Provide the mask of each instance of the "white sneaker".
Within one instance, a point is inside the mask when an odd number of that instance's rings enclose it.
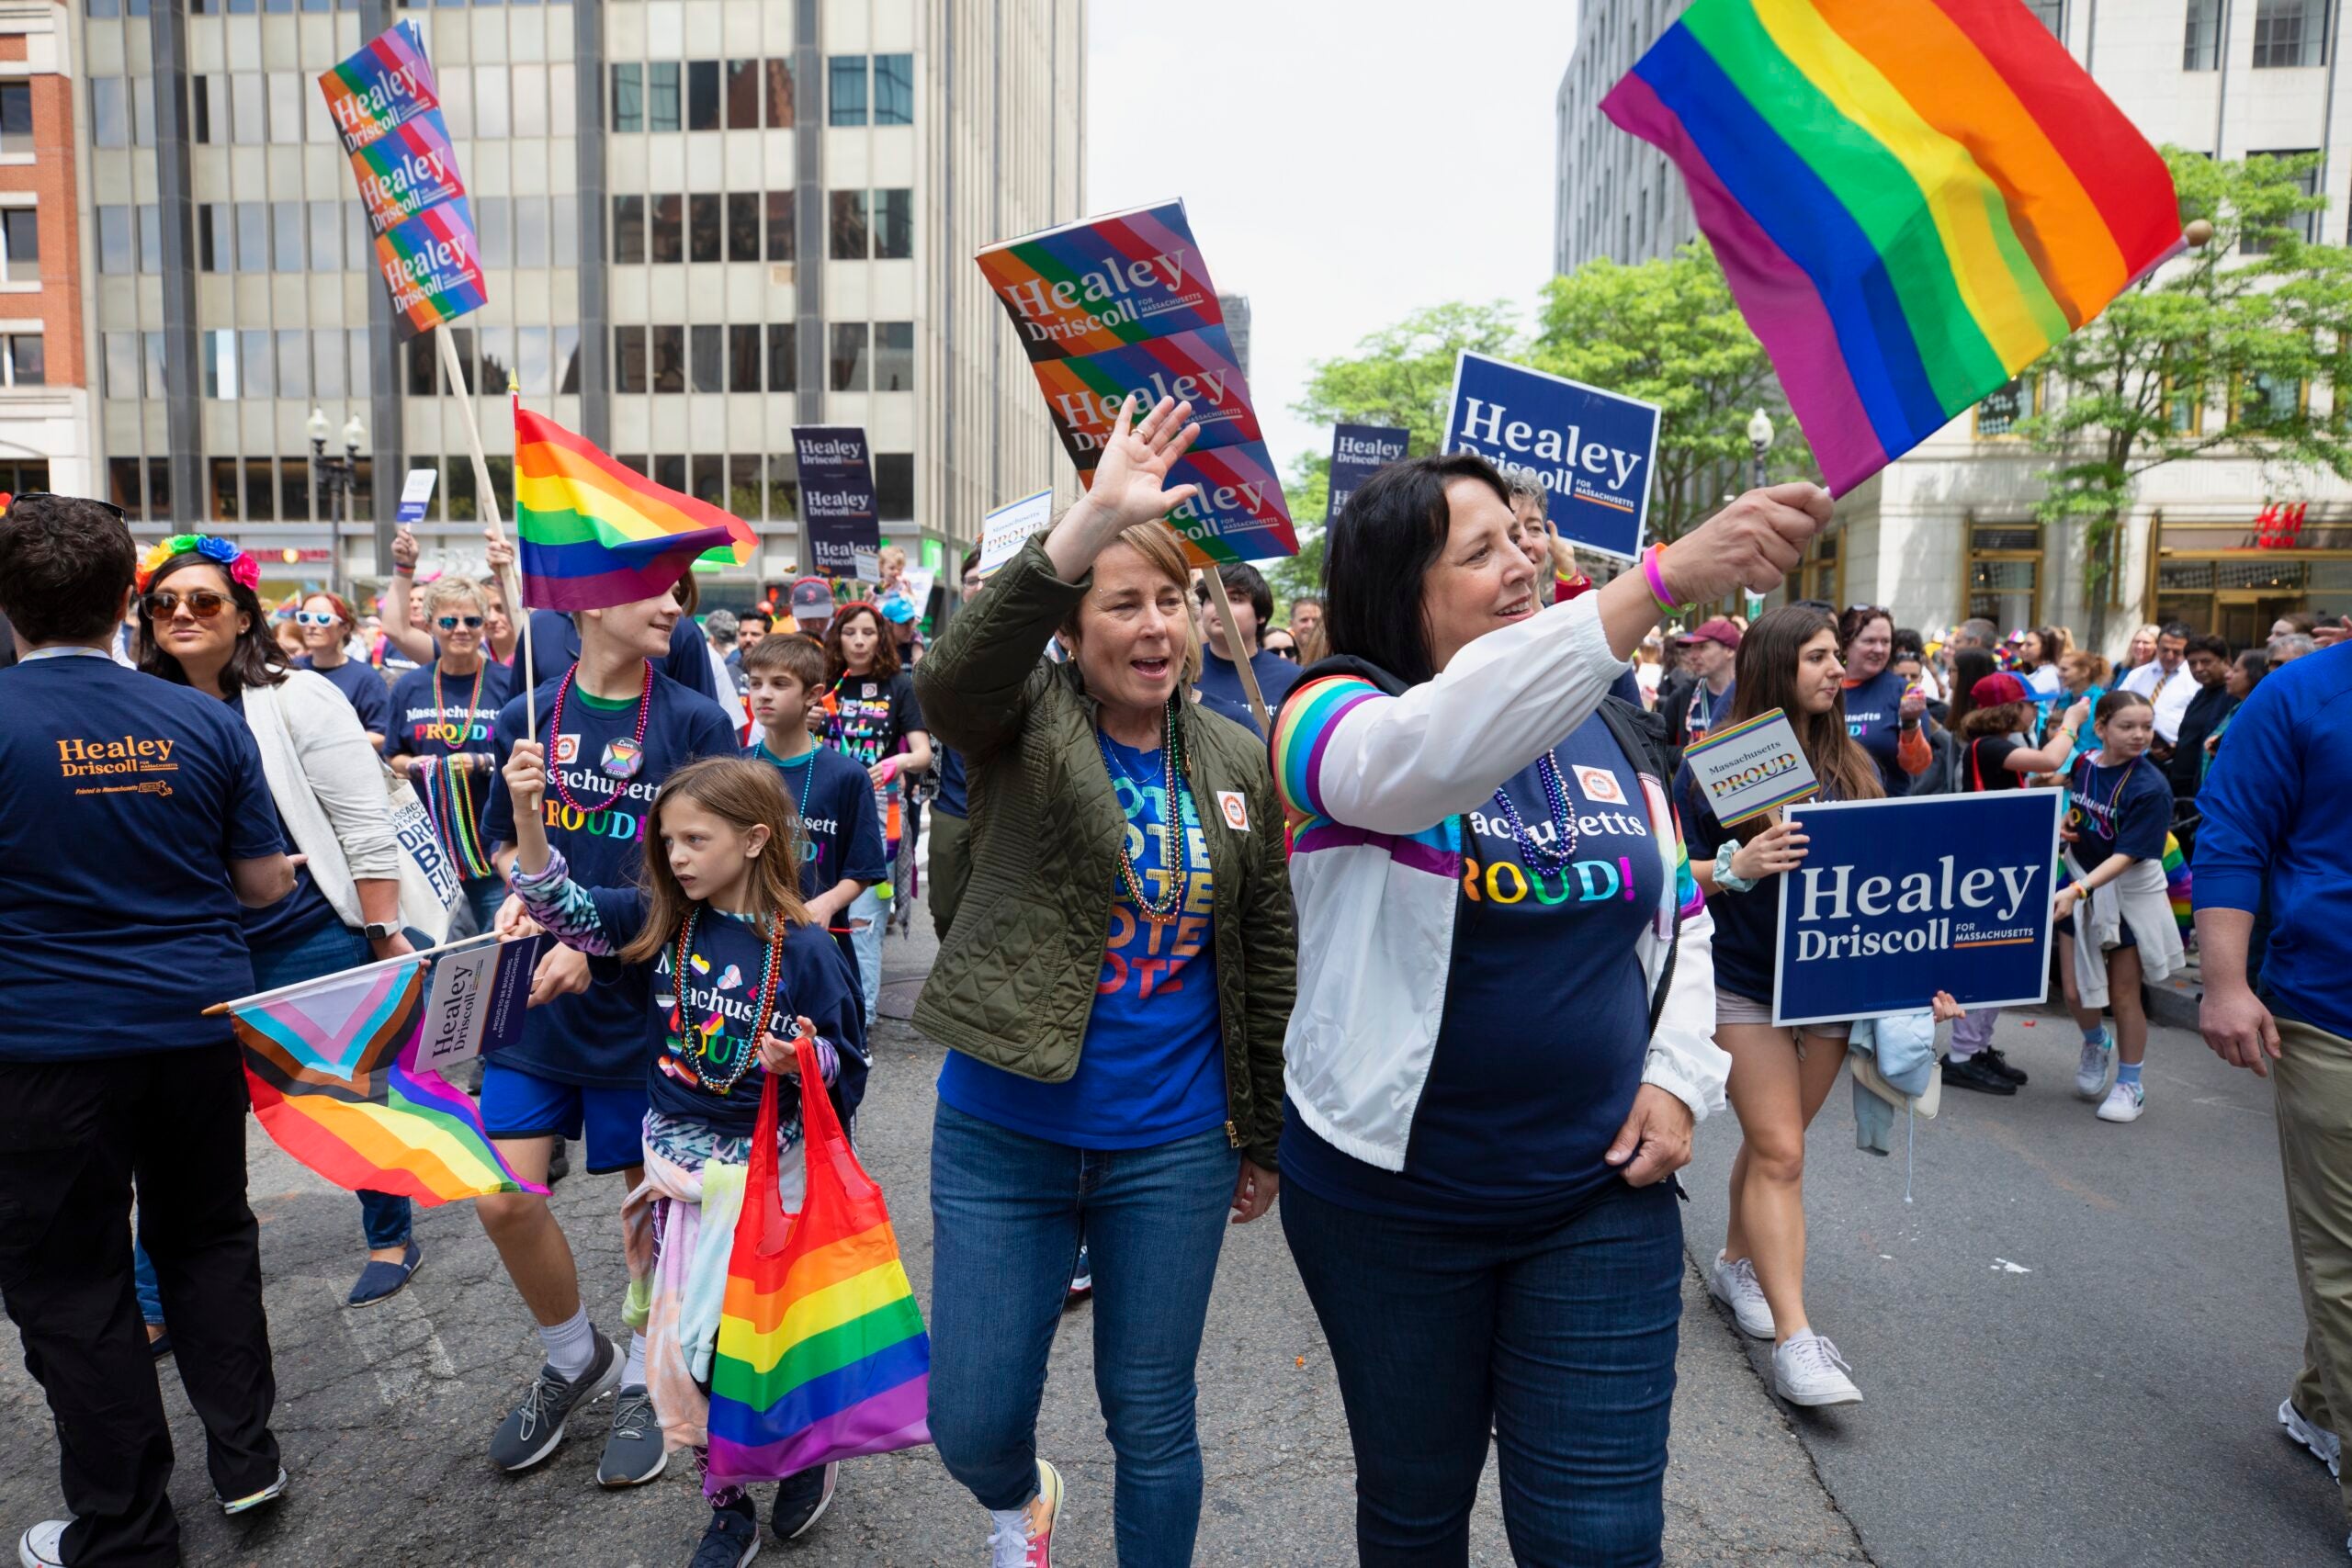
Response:
[[[1770,1308],[1754,1272],[1751,1260],[1745,1258],[1731,1263],[1720,1250],[1709,1275],[1710,1294],[1731,1308],[1739,1329],[1752,1337],[1770,1339],[1775,1336]]]
[[[2289,1437],[2327,1465],[2332,1476],[2339,1476],[2341,1443],[2338,1435],[2308,1421],[2292,1404],[2290,1399],[2283,1399],[2277,1414],[2278,1423]]]
[[[2119,1080],[2109,1091],[2096,1113],[2098,1120],[2112,1122],[2131,1122],[2139,1119],[2144,1108],[2144,1090],[2140,1085],[2124,1083]]]
[[[989,1537],[992,1568],[1051,1568],[1051,1539],[1063,1498],[1063,1483],[1057,1468],[1042,1459],[1038,1460],[1039,1494],[1025,1508],[990,1513],[994,1528]]]
[[[1815,1407],[1860,1403],[1863,1397],[1848,1374],[1851,1370],[1829,1339],[1807,1329],[1776,1348],[1773,1353],[1773,1382],[1775,1393],[1795,1404]]]
[[[62,1537],[71,1521],[65,1520],[51,1520],[35,1525],[22,1535],[19,1544],[19,1561],[22,1568],[65,1568],[62,1553]]]
[[[2113,1037],[2103,1030],[2098,1043],[2083,1042],[2075,1085],[2077,1095],[2087,1100],[2098,1100],[2109,1087],[2109,1074],[2113,1064]]]

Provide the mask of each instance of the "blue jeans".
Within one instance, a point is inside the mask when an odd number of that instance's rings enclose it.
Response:
[[[1035,1428],[1051,1348],[1083,1231],[1092,1258],[1096,1387],[1116,1461],[1114,1514],[1121,1568],[1178,1568],[1192,1562],[1204,1480],[1195,1417],[1195,1364],[1240,1157],[1219,1130],[1150,1149],[1090,1152],[1016,1134],[941,1104],[935,1111],[930,1186],[934,1224],[929,1419],[937,1450],[949,1472],[990,1510],[1019,1509],[1037,1494]]]
[[[494,930],[496,914],[509,893],[504,880],[494,874],[477,878],[466,878],[461,883],[461,897],[453,909],[451,926],[447,932],[447,940],[456,941],[469,936],[488,934]],[[420,950],[430,943],[415,942]]]
[[[1582,1568],[1645,1568],[1661,1562],[1662,1493],[1678,1345],[1683,1260],[1681,1222],[1672,1183],[1613,1190],[1566,1221],[1527,1224],[1434,1224],[1358,1212],[1287,1184],[1280,1201],[1284,1233],[1332,1353],[1357,1463],[1358,1556],[1366,1568],[1467,1564],[1468,1524],[1487,1449],[1490,1419],[1497,1438],[1505,1525],[1515,1562]]]
[[[871,1029],[878,1002],[882,953],[892,903],[871,886],[856,897],[843,913],[842,919],[852,927],[851,941],[855,952],[866,1025]]]

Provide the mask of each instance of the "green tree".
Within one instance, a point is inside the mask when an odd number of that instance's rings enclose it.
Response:
[[[2143,475],[2164,465],[2218,450],[2253,457],[2277,471],[2319,468],[2352,476],[2352,260],[2344,247],[2307,242],[2325,198],[2303,194],[2317,154],[2224,163],[2171,147],[2165,151],[2185,218],[2211,224],[2211,238],[2122,294],[2095,321],[2050,351],[2025,374],[2045,378],[2046,406],[2018,424],[2019,433],[2054,460],[2036,514],[2054,527],[2080,525],[2085,536],[2090,642],[2101,642],[2116,564],[2115,539]],[[2313,388],[2325,389],[2325,408],[2313,412]]]
[[[1758,407],[1772,414],[1779,434],[1769,458],[1769,474],[1778,478],[1815,477],[1812,458],[1763,347],[1740,314],[1713,252],[1695,240],[1668,257],[1630,266],[1601,258],[1550,281],[1544,293],[1532,367],[1661,406],[1659,446],[1651,495],[1650,532],[1668,541],[1719,510],[1723,492],[1747,488],[1753,454],[1745,428]]]

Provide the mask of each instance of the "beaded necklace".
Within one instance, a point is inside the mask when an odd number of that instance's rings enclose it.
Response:
[[[441,661],[435,662],[433,688],[436,733],[433,739],[438,739],[451,754],[456,752],[478,706],[487,663],[478,666],[471,693],[454,738],[450,735],[442,687],[443,672]]]
[[[1551,873],[1560,872],[1571,863],[1577,843],[1576,816],[1558,765],[1555,747],[1538,760],[1537,770],[1545,793],[1550,821],[1555,827],[1557,848],[1547,848],[1530,835],[1506,790],[1498,788],[1493,797],[1525,864],[1532,870]]]
[[[1117,865],[1129,898],[1143,919],[1153,925],[1166,925],[1175,921],[1186,891],[1183,860],[1183,805],[1191,800],[1182,770],[1177,723],[1177,702],[1172,696],[1165,711],[1162,740],[1164,815],[1161,862],[1168,886],[1158,899],[1148,897],[1134,857],[1128,850],[1123,827]],[[1107,772],[1117,777],[1125,773],[1114,761],[1109,739],[1098,726],[1097,738]]]
[[[628,773],[621,775],[623,782],[616,784],[613,794],[594,807],[583,807],[571,796],[559,773],[551,766],[548,771],[550,784],[557,797],[568,807],[582,813],[609,807],[618,800],[627,786]],[[649,716],[650,694],[653,688],[653,674],[650,661],[644,662],[644,682],[639,701],[632,742],[633,755],[641,757]],[[566,672],[559,685],[548,729],[548,736],[560,738],[562,732],[562,717],[566,700],[573,685],[579,665],[576,660]]]
[[[806,767],[797,806],[804,863],[807,854],[813,852],[814,844],[813,837],[808,826],[808,807],[816,771],[815,757],[817,747],[813,741],[810,750],[801,760]],[[763,740],[754,743],[755,753],[778,767],[779,771],[787,771],[790,764],[769,750]]]
[[[427,810],[445,849],[468,879],[492,874],[492,868],[481,845],[479,829],[475,819],[469,789],[448,765],[447,758],[421,756],[416,761],[424,775]]]
[[[729,1093],[757,1059],[758,1038],[768,1032],[777,998],[785,926],[780,913],[770,917],[768,945],[763,976],[753,997],[752,1022],[742,1046],[723,1081],[714,1082],[698,1064],[695,1075],[706,1089],[720,1095]],[[673,961],[673,983],[677,990],[669,1020],[671,1033],[681,1042],[706,1041],[723,1031],[724,1015],[714,1015],[700,1031],[688,1031],[684,1011],[691,940],[702,906],[699,902],[691,907],[680,928]]]
[[[2143,757],[2135,757],[2120,766],[2114,784],[2104,804],[2105,818],[2111,831],[2115,826],[2115,814],[2120,795]],[[2078,792],[2087,798],[2092,798],[2088,788],[2098,766],[2096,756],[2103,754],[2103,747],[2100,751],[2086,755],[2082,761],[2085,788]]]

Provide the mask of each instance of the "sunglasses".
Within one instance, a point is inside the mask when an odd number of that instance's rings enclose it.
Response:
[[[299,626],[322,628],[334,625],[338,618],[333,612],[314,613],[304,611],[297,611],[292,617]]]
[[[55,492],[41,491],[17,491],[11,499],[11,503],[38,499],[69,499],[82,501],[102,507],[119,520],[127,521],[127,513],[124,508],[112,502],[94,498],[62,497]]]
[[[1297,656],[1296,649],[1290,647],[1275,647],[1266,650],[1283,659],[1295,662]]]
[[[452,631],[462,626],[468,629],[479,629],[483,624],[483,617],[480,615],[458,616],[453,615],[445,615],[437,618],[436,625],[442,631]]]
[[[196,589],[185,594],[174,590],[159,590],[149,593],[144,601],[150,617],[154,620],[171,620],[183,603],[196,619],[209,620],[232,604],[230,595],[209,589]]]

